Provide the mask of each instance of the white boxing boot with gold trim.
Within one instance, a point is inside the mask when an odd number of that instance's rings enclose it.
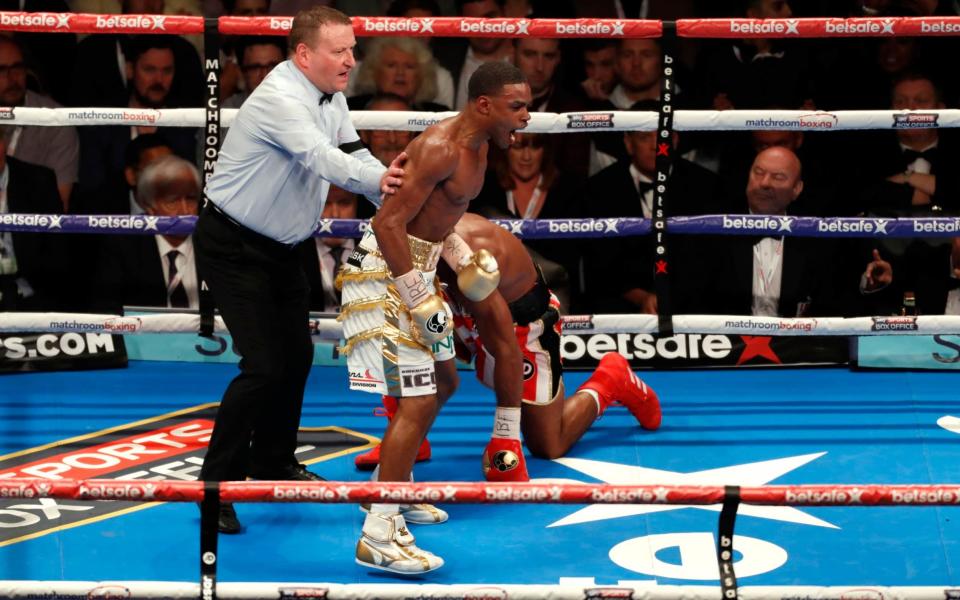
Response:
[[[449,518],[448,513],[442,509],[430,504],[399,504],[399,511],[407,523],[421,525],[438,524],[446,522]],[[378,464],[371,475],[371,481],[378,481],[380,467]],[[370,512],[371,504],[360,504],[360,510],[366,513]],[[409,479],[412,483],[415,477],[411,474]]]
[[[439,524],[447,521],[450,518],[447,512],[433,505],[427,504],[400,504],[399,509],[400,513],[404,518],[407,523],[419,525]],[[361,504],[361,511],[367,513],[370,511],[370,505],[366,504]]]
[[[356,563],[368,567],[405,575],[416,575],[432,571],[444,565],[443,559],[429,552],[422,550],[415,545],[415,538],[409,531],[401,514],[380,514],[371,512],[367,514],[356,551]]]

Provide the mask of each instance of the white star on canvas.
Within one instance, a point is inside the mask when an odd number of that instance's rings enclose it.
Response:
[[[960,434],[960,418],[950,415],[939,418],[937,423],[941,428],[954,433]]]
[[[826,454],[816,453],[730,466],[687,473],[682,473],[623,464],[575,458],[561,458],[554,461],[609,484],[620,485],[722,485],[761,486]],[[721,505],[644,505],[622,504],[594,504],[579,510],[549,525],[555,527],[623,517],[692,508],[717,512],[721,511]],[[737,515],[755,517],[829,528],[839,528],[834,525],[792,507],[780,506],[757,506],[741,504]],[[569,483],[585,483],[580,481],[563,480]],[[534,480],[541,483],[554,480]]]

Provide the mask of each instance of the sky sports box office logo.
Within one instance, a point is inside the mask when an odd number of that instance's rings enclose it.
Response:
[[[0,457],[0,478],[82,479],[196,480],[200,472],[218,404],[211,403],[13,453]],[[7,489],[0,499],[0,546],[8,545],[64,529],[85,525],[152,507],[156,504],[124,500],[122,490],[109,502],[66,499],[37,498],[33,486],[25,486],[19,495],[16,488]],[[298,462],[308,464],[331,458],[372,446],[375,438],[337,427],[302,428],[298,437]],[[143,488],[131,488],[130,498],[143,498]]]

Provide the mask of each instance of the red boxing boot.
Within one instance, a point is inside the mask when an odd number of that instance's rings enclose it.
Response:
[[[617,352],[608,352],[601,359],[598,367],[591,376],[577,391],[588,389],[597,393],[600,399],[601,412],[614,402],[619,403],[627,407],[644,429],[653,430],[659,428],[662,419],[660,404],[656,393],[639,378],[631,369],[627,360]]]
[[[486,480],[490,482],[526,482],[530,480],[520,441],[515,439],[501,438],[492,438],[485,449],[482,458],[482,467]]]
[[[368,470],[372,471],[379,464],[380,456],[380,444],[378,444],[368,451],[355,457],[355,465],[358,470]],[[395,397],[382,395],[383,408],[379,408],[375,409],[374,414],[378,416],[385,416],[390,420],[396,415],[398,408],[398,402]],[[415,462],[421,462],[431,459],[431,448],[428,440],[425,438],[419,447]]]

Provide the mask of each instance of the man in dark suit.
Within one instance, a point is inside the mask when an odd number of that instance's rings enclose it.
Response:
[[[66,310],[74,308],[65,294],[69,255],[62,235],[55,234],[6,232],[0,231],[0,311],[33,311]],[[63,212],[54,172],[48,168],[23,162],[6,155],[6,149],[14,131],[14,127],[0,127],[0,221],[8,219],[11,214],[22,213],[58,215]]]
[[[960,315],[960,238],[954,238],[947,243],[935,245],[921,244],[910,245],[902,261],[896,261],[896,276],[894,280],[897,301],[908,294],[914,295],[917,313],[925,315]]]
[[[304,241],[297,247],[302,259],[302,263],[310,285],[310,311],[339,312],[340,306],[340,293],[334,285],[339,267],[348,259],[354,248],[357,240],[348,238],[316,237]],[[358,202],[356,194],[331,185],[324,208],[321,215],[321,219],[358,219]]]
[[[129,95],[128,76],[122,64],[130,61],[130,43],[137,38],[133,36],[111,34],[89,36],[78,44],[71,86],[71,105],[89,107],[126,107]],[[168,102],[168,107],[200,107],[203,102],[203,75],[201,62],[196,50],[189,42],[178,36],[163,36],[147,35],[146,37],[162,37],[167,38],[175,58],[176,75],[171,85]],[[163,14],[164,0],[123,0],[121,11],[125,14]]]
[[[145,134],[154,133],[165,138],[176,154],[192,162],[197,145],[195,128],[164,127],[146,125],[129,127],[115,126],[92,126],[80,128],[81,151],[80,155],[79,204],[88,207],[89,212],[102,213],[107,212],[100,202],[109,192],[110,181],[122,180],[123,175],[125,151],[132,138]],[[172,91],[172,83],[176,77],[175,55],[168,37],[145,35],[129,46],[127,55],[130,90],[126,105],[132,108],[158,109],[171,106],[168,102]]]
[[[600,239],[592,243],[585,259],[585,290],[594,300],[593,311],[598,312],[640,312],[652,314],[657,312],[657,298],[653,289],[654,251],[652,235]],[[617,162],[588,179],[585,197],[593,200],[584,216],[597,218],[614,217],[651,217],[654,199],[653,182],[656,175],[656,132],[631,131],[624,134],[624,141],[630,160]],[[713,173],[689,161],[679,158],[674,161],[667,209],[668,217],[717,212],[712,208],[719,204],[718,194],[719,184]],[[696,284],[702,279],[694,269],[699,239],[692,236],[674,236],[671,247],[672,283],[675,290],[671,295],[677,304],[678,311],[683,301],[697,295],[687,284]]]
[[[877,252],[869,259],[860,244],[830,238],[721,236],[708,255],[713,257],[711,269],[702,274],[706,280],[713,272],[716,276],[708,294],[700,295],[701,303],[694,310],[699,313],[794,317],[851,315],[871,311],[862,307],[877,303],[883,297],[873,294],[887,287],[891,279],[891,267]],[[791,205],[804,190],[800,161],[792,151],[782,146],[775,146],[760,152],[752,164],[746,188],[746,208],[751,214],[785,218]]]
[[[877,211],[928,209],[932,206],[955,208],[960,206],[960,177],[955,166],[960,160],[960,145],[951,133],[939,130],[932,115],[917,114],[895,118],[893,134],[873,132],[863,134],[858,154],[861,162],[862,210]],[[891,106],[895,110],[919,111],[944,108],[941,91],[932,79],[924,75],[913,73],[902,75],[893,85]]]
[[[101,249],[95,281],[95,306],[100,310],[119,314],[124,306],[155,306],[177,308],[197,308],[199,296],[197,275],[191,236],[155,235],[117,235],[106,240]],[[201,187],[199,173],[192,164],[174,155],[167,155],[156,160],[143,169],[137,183],[137,197],[147,215],[156,216],[193,215],[197,213]]]
[[[441,65],[451,73],[455,86],[455,110],[461,110],[467,104],[467,83],[472,75],[480,65],[486,62],[511,60],[514,53],[509,39],[496,37],[473,37],[465,41],[461,38],[438,38],[435,42],[434,53]],[[503,12],[504,0],[457,0],[459,16],[471,18],[499,18],[504,16]]]

